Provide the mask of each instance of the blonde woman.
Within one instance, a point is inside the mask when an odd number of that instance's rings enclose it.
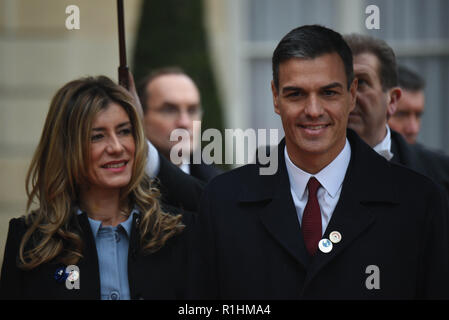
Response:
[[[147,147],[140,119],[128,92],[104,76],[94,78],[89,77],[69,82],[58,91],[52,100],[40,141],[31,163],[27,177],[28,215],[10,221],[0,282],[0,298],[26,299],[177,299],[185,297],[188,248],[188,235],[191,217],[188,213],[176,214],[174,208],[162,207],[158,199],[159,193],[145,173]]]

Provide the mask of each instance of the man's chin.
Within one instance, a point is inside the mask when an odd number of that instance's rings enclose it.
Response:
[[[362,126],[360,121],[352,120],[350,119],[347,126],[348,128],[353,130],[357,132],[357,133],[361,131]]]
[[[416,144],[416,139],[417,141],[416,137],[407,137],[406,135],[406,141],[410,144]]]

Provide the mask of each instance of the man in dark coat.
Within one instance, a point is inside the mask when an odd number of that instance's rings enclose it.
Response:
[[[200,145],[202,110],[200,93],[195,83],[182,69],[175,67],[154,69],[149,75],[142,80],[139,86],[139,95],[142,108],[145,132],[147,137],[159,151],[163,155],[174,163],[183,171],[202,181],[207,182],[217,175],[223,172],[215,166],[206,164],[202,162],[198,163],[194,162],[192,155],[194,151],[201,147]],[[172,132],[177,129],[182,129],[189,133],[189,140],[185,139],[181,141],[171,141]],[[183,161],[182,163],[176,163],[179,159],[171,159],[171,151],[177,144],[184,152],[181,157]]]
[[[390,299],[447,298],[449,281],[448,209],[440,188],[429,179],[406,168],[387,161],[378,155],[352,131],[347,129],[348,115],[355,105],[357,81],[353,76],[351,51],[339,34],[322,26],[303,26],[293,30],[282,39],[273,53],[273,76],[272,87],[275,112],[281,116],[285,137],[278,146],[278,171],[273,175],[260,175],[260,164],[248,165],[216,177],[205,189],[200,208],[197,244],[199,249],[192,265],[197,274],[192,292],[194,298],[245,299]]]
[[[173,164],[161,154],[157,150],[150,142],[148,142],[149,150],[146,172],[150,177],[154,178],[161,194],[161,200],[169,205],[194,212],[197,212],[199,208],[200,199],[206,182],[187,174]]]
[[[449,157],[440,151],[432,150],[418,143],[411,145],[403,138],[403,136],[391,129],[391,150],[393,154],[391,161],[401,164],[429,177],[442,186],[446,192],[449,201]]]
[[[198,211],[200,199],[204,188],[205,182],[185,173],[178,167],[174,165],[160,153],[150,141],[147,141],[148,147],[148,156],[146,170],[147,175],[156,181],[161,193],[161,201],[169,205],[196,213]],[[135,102],[136,108],[143,121],[144,113],[136,88],[133,76],[130,72],[128,76],[128,81],[130,85],[129,91]]]
[[[412,145],[407,143],[403,137],[389,127],[387,121],[394,114],[402,96],[402,91],[398,86],[398,78],[395,54],[385,41],[365,35],[353,34],[344,37],[353,52],[355,78],[358,78],[358,89],[355,109],[350,114],[348,126],[356,131],[361,138],[377,152],[388,160],[404,165],[431,178],[445,189],[449,199],[449,157],[418,144]]]

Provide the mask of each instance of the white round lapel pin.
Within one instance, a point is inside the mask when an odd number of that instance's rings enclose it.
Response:
[[[329,238],[331,242],[335,244],[340,242],[342,238],[342,237],[341,233],[337,231],[334,231],[330,233]]]
[[[324,253],[328,253],[332,250],[333,246],[332,242],[328,239],[321,239],[318,244],[320,251]]]

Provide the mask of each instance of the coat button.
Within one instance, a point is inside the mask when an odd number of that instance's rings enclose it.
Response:
[[[116,291],[112,291],[110,295],[110,299],[113,300],[118,300],[120,297],[119,293]]]

